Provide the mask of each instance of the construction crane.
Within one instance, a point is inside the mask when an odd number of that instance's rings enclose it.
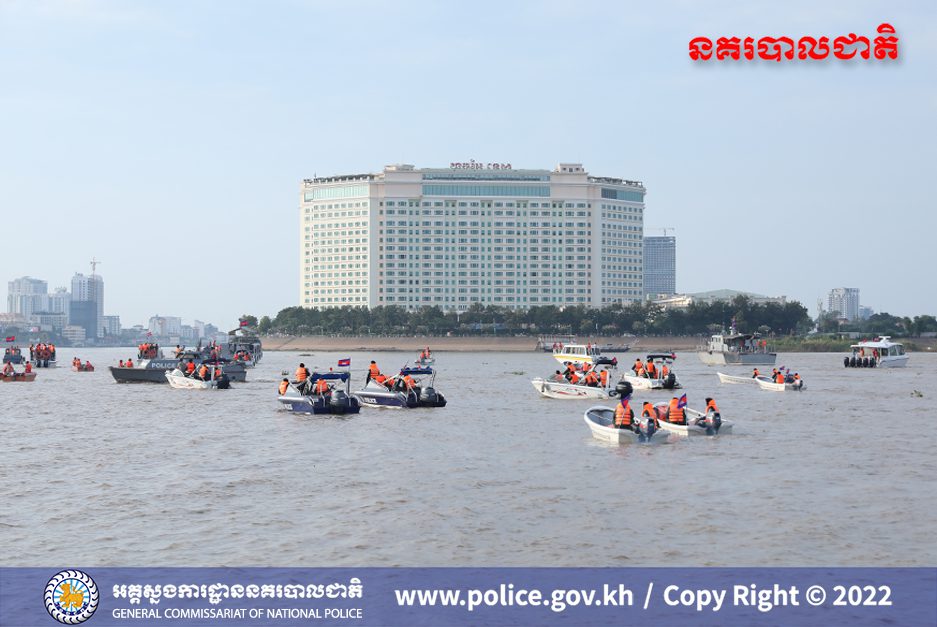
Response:
[[[96,270],[96,266],[104,262],[97,261],[95,257],[92,257],[92,259],[90,263],[92,272],[91,271],[91,276],[94,277],[95,275]]]
[[[675,228],[669,227],[664,227],[660,230],[662,230],[665,237],[667,236],[667,232],[670,231],[675,231]]]

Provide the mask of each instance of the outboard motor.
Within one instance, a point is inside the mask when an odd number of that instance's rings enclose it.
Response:
[[[633,387],[631,383],[627,381],[619,381],[616,385],[615,390],[609,396],[617,396],[620,398],[632,394],[633,390]]]
[[[706,414],[703,422],[706,429],[706,435],[713,435],[717,434],[721,426],[722,422],[720,413],[718,412],[709,411]]]
[[[438,395],[434,388],[429,386],[420,390],[419,397],[421,405],[434,406],[438,403]]]
[[[849,363],[850,367],[856,367],[856,361],[857,361],[855,356],[853,356],[849,359]]]
[[[870,358],[867,357],[863,358],[863,367],[869,367],[869,359]]]
[[[844,358],[844,367],[848,368],[849,366],[849,358],[850,357],[846,356]]]
[[[329,401],[329,405],[334,408],[339,407],[343,407],[348,404],[348,395],[344,391],[340,390],[333,390],[330,395]]]
[[[646,442],[650,441],[657,429],[655,422],[649,419],[643,419],[639,424],[639,430],[640,434],[639,439],[640,442]]]
[[[673,389],[676,384],[676,378],[673,372],[667,374],[667,377],[663,384],[663,388],[668,389]]]
[[[222,374],[216,381],[217,385],[217,389],[230,389],[230,379],[226,374],[222,373]]]

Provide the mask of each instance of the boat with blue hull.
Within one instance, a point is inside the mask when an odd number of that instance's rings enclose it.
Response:
[[[373,380],[369,380],[364,388],[354,393],[362,405],[381,408],[444,407],[447,402],[444,396],[435,389],[434,385],[436,372],[431,368],[427,367],[402,368],[391,389]],[[409,389],[403,379],[408,376],[414,379],[415,384]]]
[[[308,379],[310,389],[314,389],[317,381],[323,380],[328,384],[330,389],[327,393],[303,393],[296,384],[291,383],[284,394],[279,396],[278,400],[287,410],[295,413],[314,414],[335,414],[339,415],[360,413],[360,404],[357,398],[350,394],[350,372],[344,372],[312,373]],[[345,390],[336,388],[340,384],[344,384]]]

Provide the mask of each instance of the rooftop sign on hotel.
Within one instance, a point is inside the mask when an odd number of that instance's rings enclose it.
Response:
[[[465,169],[480,170],[484,169],[495,170],[511,170],[512,168],[511,163],[487,163],[477,162],[473,159],[468,162],[454,162],[450,163],[450,169]]]

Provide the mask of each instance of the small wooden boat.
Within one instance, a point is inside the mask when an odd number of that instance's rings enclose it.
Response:
[[[87,365],[84,364],[80,365],[72,365],[71,369],[75,372],[94,372],[94,367],[91,365]]]
[[[579,384],[573,384],[566,381],[559,382],[541,378],[536,378],[531,381],[533,386],[542,395],[549,398],[560,399],[595,399],[602,400],[614,395],[614,390],[609,390],[602,387],[595,387]]]
[[[10,375],[0,374],[0,381],[7,382],[31,382],[35,380],[37,373],[33,372],[28,373],[24,372],[17,373],[14,373]]]
[[[636,432],[630,429],[621,429],[613,426],[615,409],[603,406],[595,406],[588,409],[584,414],[584,419],[592,434],[596,439],[617,444],[632,442],[637,443],[658,443],[667,440],[667,432],[660,430],[652,430],[649,435],[645,426],[641,426],[641,432]]]
[[[806,389],[802,379],[797,383],[790,382],[778,383],[772,381],[766,377],[760,377],[756,380],[758,385],[762,390],[777,391],[801,391]]]
[[[219,389],[226,389],[230,388],[230,381],[223,373],[220,378],[216,379],[214,377],[208,380],[204,380],[194,377],[188,377],[180,369],[175,369],[171,371],[166,371],[165,376],[171,387],[178,389],[196,389],[200,390]]]
[[[668,404],[659,404],[654,406],[658,413],[658,423],[661,430],[683,436],[712,436],[731,433],[733,425],[732,421],[723,419],[717,414],[709,414],[686,407],[687,424],[683,425],[671,423],[665,420]]]

